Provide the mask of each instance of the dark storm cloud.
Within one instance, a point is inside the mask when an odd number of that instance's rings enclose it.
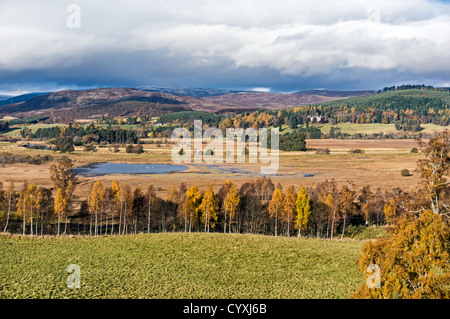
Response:
[[[104,86],[135,86],[152,85],[242,88],[265,87],[281,91],[293,91],[312,88],[354,89],[380,88],[384,85],[423,82],[435,85],[448,85],[450,72],[450,42],[444,34],[450,28],[449,5],[429,0],[396,1],[310,0],[259,1],[255,0],[209,1],[192,0],[149,1],[82,1],[74,3],[80,7],[81,29],[69,29],[65,22],[70,14],[65,10],[73,2],[57,1],[3,1],[0,5],[0,91],[27,91]]]

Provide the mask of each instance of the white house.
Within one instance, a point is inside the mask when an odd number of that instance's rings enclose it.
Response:
[[[322,122],[326,122],[326,118],[322,116],[312,116],[311,118],[310,116],[310,121],[313,122],[318,122],[316,123]]]

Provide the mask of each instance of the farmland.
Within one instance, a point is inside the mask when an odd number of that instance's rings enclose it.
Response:
[[[223,132],[234,125],[241,128],[281,127],[279,170],[269,178],[261,175],[262,163],[213,163],[184,163],[187,169],[167,174],[135,174],[127,172],[93,176],[72,174],[71,168],[103,162],[130,164],[173,164],[172,151],[176,142],[169,140],[174,128],[184,128],[193,133],[193,122],[200,112],[169,113],[161,125],[157,118],[149,116],[112,117],[81,125],[67,122],[3,126],[0,174],[0,221],[6,232],[0,236],[1,298],[348,298],[365,280],[358,268],[357,261],[366,240],[386,237],[386,228],[398,215],[408,216],[406,205],[430,205],[418,190],[420,171],[415,170],[427,151],[413,137],[433,140],[432,134],[446,129],[436,124],[438,117],[423,116],[419,131],[409,131],[410,118],[402,118],[406,126],[398,127],[393,111],[349,113],[347,107],[330,118],[335,124],[309,120],[311,109],[299,109],[295,122],[281,111],[274,115],[258,112],[232,117],[202,113],[204,129],[217,126]],[[70,290],[65,287],[66,266],[77,263],[82,269],[82,289]],[[206,154],[207,141],[203,139],[202,146]],[[355,123],[346,122],[352,113]],[[54,150],[33,144],[51,145]]]
[[[279,176],[272,177],[274,183],[281,183],[286,185],[305,186],[313,186],[328,179],[334,179],[339,183],[346,183],[348,179],[354,181],[357,187],[361,187],[370,183],[375,189],[379,187],[384,190],[389,190],[395,187],[399,187],[403,189],[415,189],[419,181],[417,175],[401,178],[399,172],[403,169],[415,170],[417,159],[423,158],[421,154],[410,154],[411,149],[418,146],[414,140],[307,140],[307,147],[313,149],[330,148],[330,155],[316,155],[315,151],[301,152],[281,152],[280,157],[280,165]],[[109,184],[116,179],[128,183],[134,187],[140,184],[145,185],[152,183],[161,187],[161,195],[166,196],[173,185],[177,186],[183,181],[189,186],[193,180],[201,190],[212,184],[216,190],[229,178],[239,186],[260,171],[261,164],[226,164],[226,166],[251,172],[249,174],[229,173],[214,169],[215,165],[200,167],[192,164],[187,172],[165,175],[109,175],[98,177],[80,177],[81,183],[76,190],[80,196],[86,196],[92,181],[99,179]],[[152,163],[169,164],[173,163],[170,154],[173,144],[149,144],[144,144],[145,154],[126,154],[123,146],[116,154],[110,147],[99,147],[96,152],[84,152],[81,147],[76,147],[74,152],[70,154],[61,154],[43,150],[27,149],[11,143],[1,143],[0,152],[7,152],[15,154],[43,155],[49,154],[57,158],[67,156],[73,160],[76,166],[85,165],[98,162],[139,163]],[[5,164],[0,167],[0,178],[5,181],[13,180],[16,185],[21,185],[24,180],[48,187],[52,186],[49,174],[50,163],[39,165],[17,164]],[[364,150],[365,154],[360,156],[347,154],[349,149],[359,148]],[[314,177],[302,177],[303,173],[315,173]]]
[[[338,241],[273,237],[249,235],[181,233],[166,233],[108,237],[38,238],[0,236],[0,298],[195,298],[251,298],[279,299],[300,298],[348,298],[365,279],[358,270],[355,264],[359,256],[363,241],[350,240]],[[69,264],[77,264],[81,269],[81,289],[69,289],[66,285],[67,274],[66,269]]]
[[[360,133],[361,134],[381,134],[379,133],[387,134],[396,133],[397,131],[394,124],[383,124],[377,123],[369,124],[347,123],[341,123],[333,125],[328,123],[326,124],[317,124],[317,127],[321,129],[323,133],[329,133],[331,128],[333,127],[341,130],[342,133],[352,135]],[[424,133],[434,133],[444,131],[445,127],[439,125],[433,124],[422,124],[421,127],[423,128],[421,132]]]

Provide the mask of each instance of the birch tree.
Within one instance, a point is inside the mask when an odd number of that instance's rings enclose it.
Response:
[[[294,218],[296,203],[296,199],[293,186],[291,186],[287,188],[286,193],[283,200],[283,206],[282,215],[283,219],[286,223],[286,236],[289,237],[290,235],[290,226]]]
[[[274,231],[275,236],[277,236],[278,222],[278,216],[282,213],[283,207],[283,201],[284,197],[281,190],[279,189],[275,189],[273,193],[271,201],[269,203],[269,213],[270,217],[275,218]]]
[[[205,232],[209,232],[211,228],[215,228],[215,223],[218,218],[217,214],[218,210],[218,205],[214,191],[212,186],[209,186],[205,193],[203,195],[201,203],[199,208],[202,212],[201,220],[204,225]]]
[[[11,208],[13,203],[13,199],[14,199],[16,194],[15,193],[14,182],[12,181],[10,181],[6,194],[7,206],[7,216],[6,223],[4,228],[4,232],[8,231],[7,230],[10,216]]]
[[[311,214],[310,198],[307,194],[305,186],[301,187],[297,195],[296,204],[296,211],[295,226],[298,231],[298,237],[302,236],[301,235],[301,231],[306,229],[306,227],[309,221],[309,218]]]
[[[232,223],[238,211],[240,203],[240,199],[237,188],[236,188],[234,184],[231,184],[230,188],[225,198],[224,203],[225,218],[224,227],[224,232],[226,232],[227,212],[229,215],[229,233],[231,233],[232,225]]]
[[[104,208],[105,202],[105,194],[102,182],[100,181],[96,181],[96,182],[92,184],[88,203],[89,207],[89,210],[92,215],[94,215],[95,222],[94,231],[95,236],[99,235],[98,234],[98,215],[101,214]]]

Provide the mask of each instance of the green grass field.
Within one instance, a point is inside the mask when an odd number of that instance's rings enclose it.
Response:
[[[383,134],[396,133],[401,133],[403,132],[397,131],[394,124],[386,124],[374,123],[370,124],[348,123],[341,123],[334,125],[328,124],[317,124],[317,127],[322,130],[323,133],[328,133],[332,127],[340,128],[342,133],[346,133],[352,135],[359,133],[364,134],[385,133]],[[421,124],[422,129],[421,133],[431,133],[440,132],[447,128],[445,127],[433,124]]]
[[[388,124],[372,123],[368,124],[352,123],[341,123],[333,125],[329,123],[324,124],[315,124],[316,127],[320,129],[322,133],[329,134],[331,127],[339,128],[342,133],[352,135],[360,133],[361,134],[376,134],[382,133],[386,134],[395,133],[405,133],[395,129],[395,124]],[[424,133],[432,133],[441,132],[449,127],[447,127],[434,124],[421,124],[422,129],[421,132]],[[288,125],[283,125],[282,134],[289,133],[293,131]],[[302,125],[298,127],[306,127]]]
[[[64,124],[52,124],[38,123],[40,124],[20,125],[19,125],[12,127],[10,131],[6,133],[2,134],[3,135],[15,136],[19,136],[22,129],[22,128],[26,126],[28,128],[34,133],[37,129],[42,128],[47,128],[59,126],[58,127],[68,126]]]
[[[348,240],[340,241],[288,238],[250,235],[161,233],[111,237],[37,238],[0,236],[0,298],[212,298],[248,298],[252,299],[323,298],[348,298],[365,279],[358,269],[356,262],[360,255],[363,241]],[[67,276],[66,269],[69,264],[78,264],[81,269],[81,289],[69,289],[66,284]]]

